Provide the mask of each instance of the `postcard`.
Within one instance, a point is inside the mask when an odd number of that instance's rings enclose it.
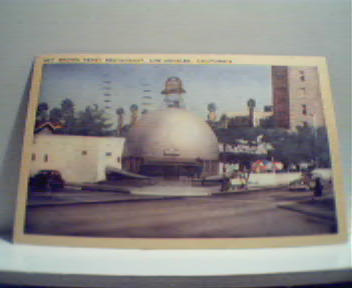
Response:
[[[110,55],[55,54],[36,57],[30,91],[18,194],[14,241],[33,244],[144,249],[198,249],[304,246],[337,243],[346,240],[346,213],[340,155],[326,60],[322,57],[235,55],[120,54]]]

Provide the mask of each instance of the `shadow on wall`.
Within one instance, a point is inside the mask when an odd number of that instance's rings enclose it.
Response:
[[[31,84],[31,80],[33,71],[33,63],[32,63],[29,75],[21,99],[16,115],[14,124],[11,131],[3,161],[0,168],[1,198],[2,205],[0,211],[0,233],[11,233],[13,228],[18,184],[23,140],[27,108],[29,97],[29,92]]]

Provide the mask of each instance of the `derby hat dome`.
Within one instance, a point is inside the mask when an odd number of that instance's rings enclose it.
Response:
[[[187,110],[174,108],[168,108],[161,110],[154,111],[143,115],[131,128],[126,139],[127,152],[129,156],[140,157],[145,160],[166,161],[180,161],[185,162],[203,160],[218,160],[219,152],[217,139],[214,133],[207,123],[201,118]]]

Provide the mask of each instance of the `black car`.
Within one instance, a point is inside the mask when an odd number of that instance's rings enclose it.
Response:
[[[61,189],[64,187],[65,183],[62,177],[60,172],[56,170],[40,170],[39,172],[32,177],[31,177],[29,181],[29,185],[31,190],[51,190],[53,191]]]

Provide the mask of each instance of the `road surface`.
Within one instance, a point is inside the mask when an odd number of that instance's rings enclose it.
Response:
[[[267,191],[240,193],[223,196],[182,197],[174,199],[161,199],[153,201],[115,201],[83,203],[64,205],[32,206],[27,208],[26,227],[26,232],[38,234],[87,236],[102,237],[157,237],[161,238],[196,237],[258,237],[324,234],[334,232],[336,228],[334,217],[333,200],[329,200],[327,205],[317,205],[318,202],[311,201],[312,192],[293,192],[285,190],[279,191]],[[319,209],[332,217],[319,217],[315,214],[303,213],[283,208],[302,201],[307,203],[306,208],[307,212]],[[101,192],[95,191],[86,192],[90,199],[103,198]],[[106,197],[112,197],[111,194],[105,192]],[[81,192],[80,197],[84,197],[85,193]],[[69,191],[65,191],[66,195],[70,195]]]

